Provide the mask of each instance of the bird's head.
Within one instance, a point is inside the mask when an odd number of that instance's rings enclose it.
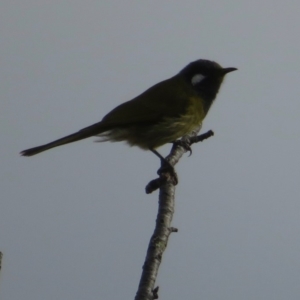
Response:
[[[179,75],[184,77],[185,79],[195,90],[203,99],[209,101],[210,105],[215,98],[223,81],[225,75],[230,72],[237,70],[237,68],[229,67],[231,68],[224,68],[214,61],[199,59],[199,60],[192,62],[179,72]]]

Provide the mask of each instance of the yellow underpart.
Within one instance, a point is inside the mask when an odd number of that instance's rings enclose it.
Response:
[[[130,145],[139,147],[146,150],[150,148],[154,149],[171,142],[189,133],[197,126],[201,124],[205,116],[205,113],[203,108],[202,101],[199,97],[192,97],[188,99],[188,104],[185,113],[180,116],[175,118],[169,117],[164,118],[158,123],[145,126],[138,126],[138,125],[122,128],[116,128],[104,133],[100,135],[101,139],[100,141],[125,141]]]

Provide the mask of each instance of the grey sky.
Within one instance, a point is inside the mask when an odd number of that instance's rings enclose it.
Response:
[[[1,166],[0,249],[4,254],[0,285],[0,300],[28,299],[134,299],[149,238],[153,230],[157,207],[157,193],[145,195],[144,186],[155,177],[159,162],[153,154],[118,143],[96,144],[90,139],[52,150],[31,158],[19,157],[18,151],[51,141],[98,121],[116,105],[132,98],[159,81],[174,75],[190,62],[199,58],[213,59],[225,67],[238,67],[239,71],[228,75],[219,95],[204,123],[203,130],[214,129],[215,137],[193,147],[193,156],[185,155],[177,168],[180,180],[177,190],[174,225],[180,231],[172,235],[158,277],[161,299],[251,300],[270,299],[300,299],[300,260],[299,141],[300,79],[299,1],[240,1],[236,0],[220,1],[37,1],[3,0],[0,5],[0,56]],[[168,154],[169,145],[160,149],[161,153]]]

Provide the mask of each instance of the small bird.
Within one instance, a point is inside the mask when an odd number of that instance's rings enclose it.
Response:
[[[94,136],[99,136],[101,141],[125,141],[131,146],[137,146],[145,150],[150,150],[162,160],[164,159],[155,149],[167,143],[173,142],[177,139],[189,133],[197,126],[201,124],[216,97],[224,78],[227,73],[237,70],[236,68],[222,68],[218,63],[208,60],[199,59],[189,64],[176,75],[168,79],[158,83],[148,89],[137,97],[118,106],[111,111],[99,122],[84,128],[72,134],[43,145],[25,150],[20,153],[23,156],[32,156],[55,147],[70,143]]]

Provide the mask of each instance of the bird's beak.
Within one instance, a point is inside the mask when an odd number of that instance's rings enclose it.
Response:
[[[226,73],[232,72],[237,70],[239,69],[232,67],[228,67],[230,68],[223,68],[222,71],[223,75],[228,74]]]

